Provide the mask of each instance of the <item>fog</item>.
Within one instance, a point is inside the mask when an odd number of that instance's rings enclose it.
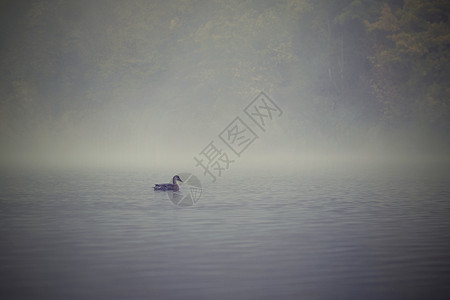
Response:
[[[212,141],[234,161],[229,168],[236,169],[252,166],[266,166],[277,168],[338,160],[363,162],[372,159],[444,159],[448,153],[447,111],[440,115],[422,105],[411,106],[400,104],[394,108],[372,88],[380,76],[367,43],[370,39],[361,19],[353,18],[350,22],[359,22],[360,29],[340,21],[354,1],[317,1],[76,1],[33,1],[25,3],[6,1],[2,3],[2,76],[1,123],[2,165],[65,166],[109,166],[155,168],[167,168],[168,175],[178,169],[195,168],[195,157]],[[257,137],[239,156],[232,153],[218,136],[238,116],[256,133]],[[263,131],[243,111],[260,93],[264,92],[283,112],[268,119]],[[360,15],[375,23],[380,14],[369,15],[361,8]],[[440,98],[448,102],[448,93]]]

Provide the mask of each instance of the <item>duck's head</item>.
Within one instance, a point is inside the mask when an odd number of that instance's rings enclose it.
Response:
[[[173,178],[173,184],[177,184],[177,181],[183,182],[179,176],[177,175],[176,174]]]

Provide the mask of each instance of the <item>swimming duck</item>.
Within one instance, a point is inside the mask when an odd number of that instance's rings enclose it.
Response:
[[[155,186],[153,187],[155,191],[166,191],[170,190],[175,191],[179,191],[179,187],[177,181],[183,182],[178,175],[175,175],[172,180],[172,184],[168,183],[160,184],[155,184]]]

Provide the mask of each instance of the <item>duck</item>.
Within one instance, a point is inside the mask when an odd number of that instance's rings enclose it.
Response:
[[[169,191],[167,190],[175,191],[179,191],[179,187],[177,182],[183,182],[179,176],[177,175],[175,175],[172,180],[172,183],[155,184],[155,186],[153,187],[155,191]]]

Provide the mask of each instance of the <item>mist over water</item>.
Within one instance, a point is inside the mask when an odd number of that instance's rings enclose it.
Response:
[[[280,160],[279,166],[286,164],[280,158],[289,157],[289,161],[311,157],[368,156],[447,156],[449,137],[443,119],[426,106],[404,107],[392,112],[367,83],[367,76],[375,76],[374,65],[369,69],[371,53],[366,48],[356,49],[357,38],[367,38],[368,33],[356,32],[334,19],[322,19],[329,14],[349,13],[351,6],[305,1],[286,1],[278,3],[251,1],[208,2],[158,1],[150,3],[139,1],[131,3],[82,1],[53,4],[34,0],[28,5],[7,1],[3,5],[4,21],[2,55],[2,67],[9,71],[3,75],[2,92],[1,154],[3,164],[27,164],[44,166],[115,165],[152,165],[181,164],[191,160],[237,116],[243,116],[243,109],[263,90],[285,113],[267,125],[267,132],[257,131],[258,138],[245,153],[245,158],[263,156],[268,160]],[[367,19],[374,20],[380,16],[375,14]],[[326,22],[334,22],[330,28]]]

